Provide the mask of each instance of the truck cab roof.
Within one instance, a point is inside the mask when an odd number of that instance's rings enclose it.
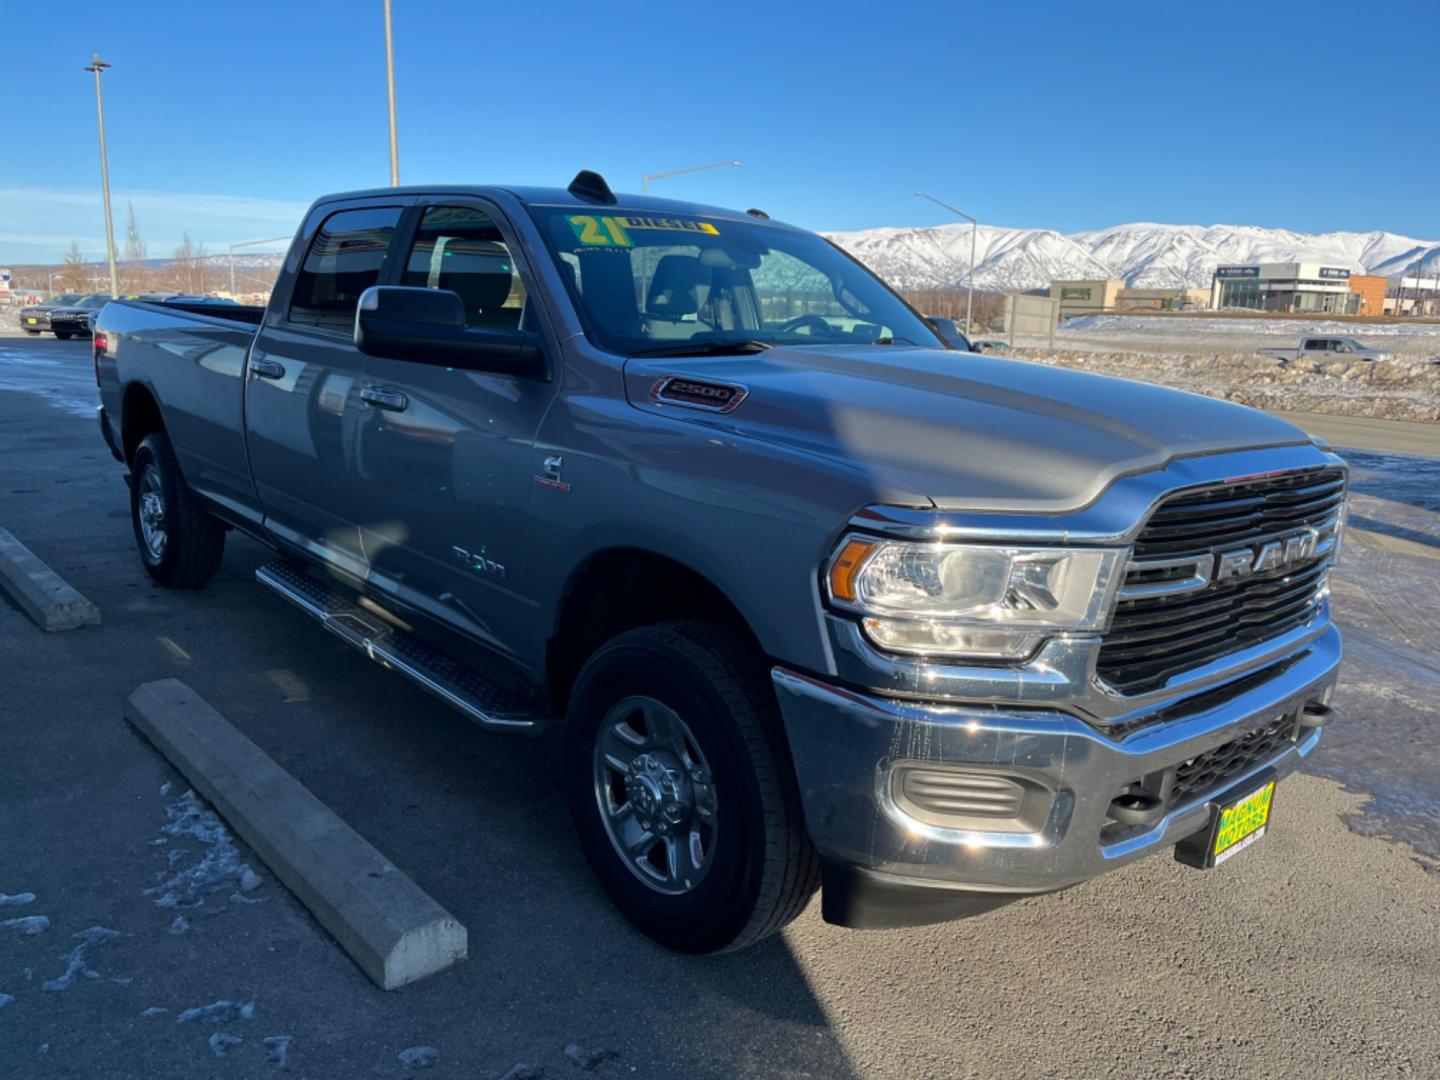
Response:
[[[691,214],[726,219],[750,219],[749,213],[731,208],[674,199],[657,198],[653,196],[616,193],[616,202],[612,204],[578,196],[567,188],[534,186],[448,184],[429,184],[367,189],[327,194],[317,198],[315,205],[365,198],[377,198],[386,196],[429,197],[440,195],[466,195],[480,197],[508,196],[528,205],[543,206],[570,206],[604,212],[607,207],[623,207],[628,211],[639,211],[657,214]],[[784,226],[784,222],[770,223]]]

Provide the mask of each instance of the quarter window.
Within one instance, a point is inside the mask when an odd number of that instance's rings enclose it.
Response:
[[[317,231],[298,274],[289,316],[292,321],[320,325],[349,327],[353,322],[360,293],[378,283],[392,236],[401,212],[397,206],[339,211],[329,216]]]
[[[403,283],[408,286],[451,290],[461,297],[467,326],[504,329],[519,329],[526,299],[525,289],[510,252],[493,220],[479,208],[435,206],[426,209],[407,260]]]

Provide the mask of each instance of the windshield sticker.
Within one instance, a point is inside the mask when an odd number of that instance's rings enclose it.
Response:
[[[589,247],[634,247],[634,241],[628,233],[635,231],[656,231],[697,233],[707,235],[719,235],[719,230],[711,223],[691,220],[643,216],[609,216],[571,215],[567,219],[580,243]]]

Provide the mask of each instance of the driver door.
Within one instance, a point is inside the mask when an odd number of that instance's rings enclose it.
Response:
[[[507,654],[526,643],[532,610],[525,601],[530,497],[534,487],[533,439],[556,390],[556,383],[532,377],[462,370],[427,361],[366,356],[359,395],[368,404],[360,424],[356,472],[362,543],[373,585],[394,595],[400,603],[449,624]],[[399,249],[399,284],[451,290],[461,297],[468,326],[505,329],[532,328],[527,275],[499,211],[481,200],[454,199],[423,204],[414,211]]]

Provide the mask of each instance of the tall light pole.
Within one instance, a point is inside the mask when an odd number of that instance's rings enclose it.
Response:
[[[92,63],[83,70],[94,73],[97,101],[100,152],[102,171],[102,187],[107,239],[107,247],[111,293],[112,297],[119,295],[109,181],[101,79],[102,70],[110,68],[110,64],[102,61],[96,51],[92,57]]]
[[[390,186],[399,186],[399,169],[396,101],[391,10],[391,0],[384,0],[385,41],[387,80],[390,166]]]
[[[717,168],[730,167],[740,167],[741,161],[725,161],[671,170],[655,174],[645,175],[642,182],[642,193],[647,194],[651,181],[686,174]]]
[[[282,237],[270,238],[232,244],[228,246],[229,257],[230,294],[234,297],[236,290],[235,265],[235,249],[291,240],[289,236]]]
[[[974,218],[960,210],[926,193],[916,191],[915,195],[935,203],[945,209],[968,221],[972,224],[972,236],[970,266],[967,287],[967,308],[965,332],[967,339],[970,338],[973,306],[973,282],[976,258],[976,239],[978,228],[978,222]]]

